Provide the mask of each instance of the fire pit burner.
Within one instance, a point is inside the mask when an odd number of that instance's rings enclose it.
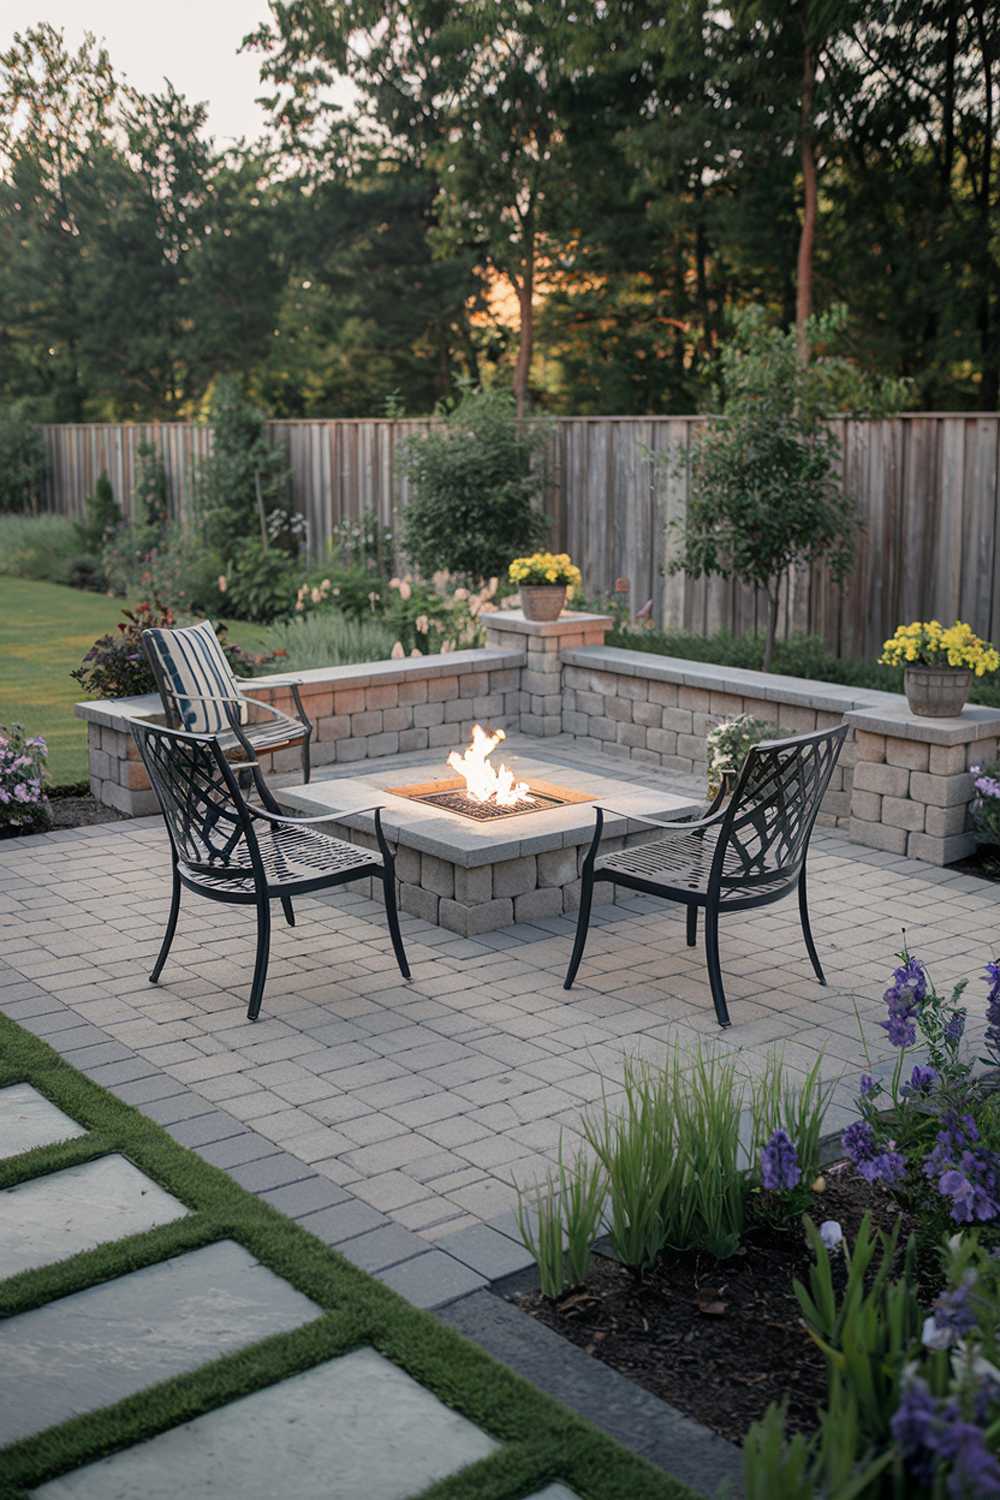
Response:
[[[469,794],[462,778],[437,780],[412,786],[397,786],[385,788],[395,795],[419,802],[477,822],[487,822],[497,819],[529,815],[533,813],[547,812],[564,805],[590,802],[592,795],[542,782],[532,782],[528,784],[531,801],[525,800],[512,805],[499,805],[494,800],[481,801]]]

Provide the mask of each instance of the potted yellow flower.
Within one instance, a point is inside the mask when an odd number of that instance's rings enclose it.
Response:
[[[511,581],[518,585],[524,618],[537,621],[551,621],[557,619],[565,605],[567,598],[581,583],[581,574],[568,555],[538,552],[530,556],[513,559],[507,573]]]
[[[904,686],[909,705],[914,714],[932,717],[959,716],[967,703],[973,675],[981,677],[1000,668],[1000,653],[975,635],[969,626],[959,621],[946,630],[938,620],[899,626],[893,637],[885,642],[880,663],[904,668]]]

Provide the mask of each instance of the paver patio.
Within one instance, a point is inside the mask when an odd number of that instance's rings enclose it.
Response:
[[[700,949],[686,948],[681,913],[645,897],[596,909],[587,955],[572,993],[561,989],[574,923],[567,915],[466,940],[411,916],[403,919],[414,982],[401,985],[377,905],[350,890],[297,901],[297,929],[277,925],[262,1021],[249,1025],[244,1011],[253,955],[252,913],[183,903],[178,934],[159,988],[145,980],[160,940],[168,899],[168,850],[159,819],[150,818],[17,840],[0,851],[0,1009],[51,1044],[74,1065],[161,1123],[182,1143],[288,1212],[418,1303],[435,1306],[527,1263],[513,1227],[516,1190],[546,1175],[563,1140],[578,1146],[581,1115],[605,1096],[614,1103],[629,1055],[660,1063],[675,1043],[690,1051],[701,1041],[735,1052],[748,1076],[761,1069],[770,1046],[782,1043],[787,1066],[804,1072],[822,1052],[824,1074],[840,1083],[830,1125],[842,1123],[864,1062],[861,1035],[876,1064],[890,1055],[880,1028],[881,990],[903,933],[941,986],[981,973],[997,923],[1000,888],[966,875],[852,845],[841,835],[817,830],[810,860],[810,905],[829,988],[817,987],[804,950],[794,900],[722,922],[722,952],[734,1025],[718,1033]],[[974,1049],[984,1026],[972,984],[969,1037]]]

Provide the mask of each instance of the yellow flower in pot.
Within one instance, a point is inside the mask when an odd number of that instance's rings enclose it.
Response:
[[[569,596],[581,586],[581,572],[572,562],[568,554],[538,553],[514,559],[507,570],[510,581],[518,585],[522,610],[526,619],[538,621],[551,621],[558,618]]]
[[[980,677],[1000,669],[1000,652],[976,635],[968,625],[959,621],[947,629],[937,620],[900,625],[891,639],[885,642],[879,660],[882,664],[904,668],[904,690],[912,712],[920,716],[951,717],[960,715],[967,701],[973,676]]]

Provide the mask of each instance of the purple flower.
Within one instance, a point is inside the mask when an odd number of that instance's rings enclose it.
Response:
[[[907,1469],[919,1483],[927,1484],[932,1479],[939,1421],[939,1405],[922,1379],[914,1379],[906,1387],[890,1425],[892,1436],[904,1459]]]
[[[893,1142],[889,1143],[887,1149],[880,1150],[872,1127],[866,1120],[856,1122],[845,1130],[842,1137],[843,1148],[861,1176],[869,1182],[881,1182],[889,1186],[902,1179],[906,1173],[906,1162],[904,1157],[893,1149]]]
[[[937,1400],[931,1395],[925,1382],[917,1377],[906,1386],[890,1425],[893,1438],[903,1457],[908,1474],[920,1485],[931,1486],[942,1465],[949,1465],[948,1493],[958,1499],[1000,1496],[1000,1467],[987,1447],[983,1429],[963,1420],[955,1400]]]
[[[907,1095],[928,1094],[937,1082],[939,1075],[933,1067],[923,1067],[915,1064],[910,1079],[902,1088],[902,1094]]]
[[[922,1338],[923,1343],[933,1349],[949,1348],[960,1341],[976,1327],[977,1315],[973,1306],[972,1290],[976,1281],[975,1272],[969,1272],[957,1288],[943,1292],[932,1305],[932,1316],[925,1321]]]
[[[938,1192],[951,1200],[950,1217],[957,1223],[990,1222],[1000,1213],[1000,1156],[981,1145],[978,1129],[970,1115],[959,1116],[952,1112],[945,1116],[934,1146],[923,1167],[925,1176],[936,1183]]]
[[[963,1037],[966,1021],[966,1012],[962,1010],[955,1012],[944,1028],[944,1034],[946,1041],[956,1046]]]
[[[916,1040],[916,1027],[913,1018],[928,993],[928,984],[925,970],[919,960],[907,956],[902,964],[893,971],[892,982],[885,992],[884,998],[888,1008],[888,1019],[880,1024],[886,1031],[891,1044],[898,1047],[912,1046]]]
[[[869,1098],[881,1091],[881,1084],[871,1074],[863,1074],[860,1079],[859,1084],[859,1093],[861,1098]]]
[[[1000,1466],[986,1445],[985,1434],[982,1429],[968,1422],[954,1419],[941,1435],[938,1446],[941,1460],[952,1464],[948,1485],[949,1494],[957,1500],[973,1497],[977,1500],[1000,1496]]]
[[[776,1129],[760,1153],[760,1167],[763,1186],[767,1191],[783,1191],[793,1189],[801,1181],[801,1172],[798,1162],[796,1147],[784,1129]]]

